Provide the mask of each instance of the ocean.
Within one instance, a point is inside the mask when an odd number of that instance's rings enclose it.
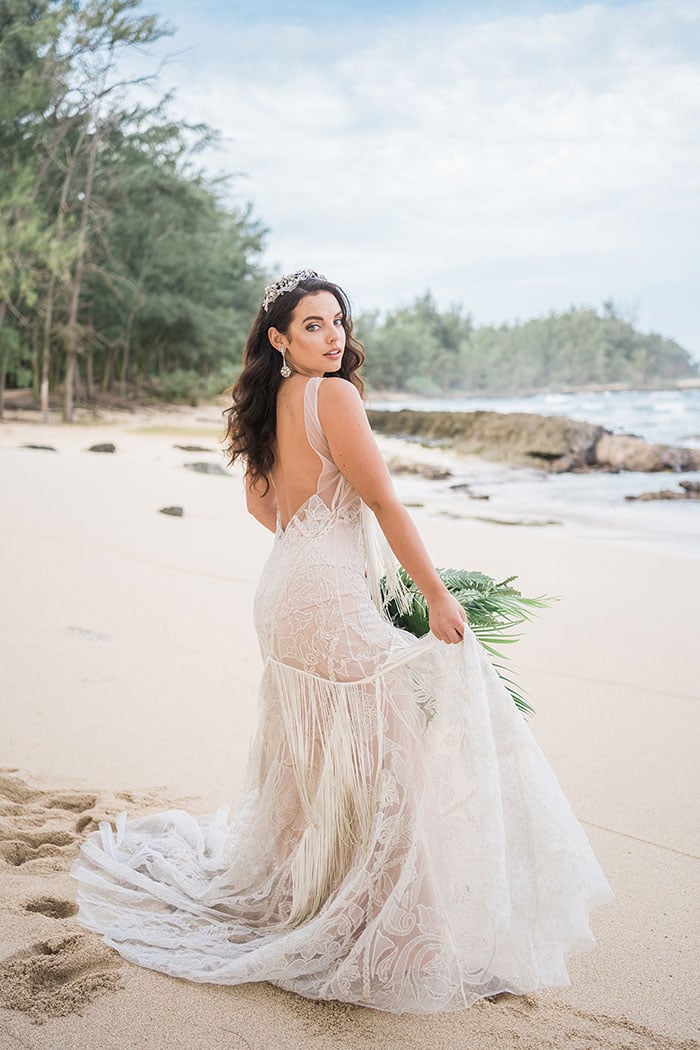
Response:
[[[665,489],[679,490],[678,480],[700,480],[700,472],[550,474],[534,468],[512,468],[498,464],[474,465],[455,456],[449,457],[454,477],[438,483],[400,474],[395,480],[397,491],[405,502],[424,503],[434,514],[472,518],[493,516],[509,522],[524,519],[534,522],[552,520],[590,539],[632,543],[673,554],[700,557],[700,501],[626,501],[625,495]],[[481,410],[559,415],[599,424],[617,434],[634,434],[648,441],[700,448],[700,388],[681,390],[548,393],[519,397],[399,398],[388,401],[368,399],[368,407],[391,410],[406,408],[428,411],[472,411]],[[467,483],[475,495],[488,495],[488,500],[474,500],[450,486]],[[436,462],[445,455],[436,449]]]

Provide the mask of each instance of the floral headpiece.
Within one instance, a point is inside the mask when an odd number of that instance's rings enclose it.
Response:
[[[324,276],[310,269],[303,269],[290,274],[284,275],[273,284],[266,287],[262,303],[264,310],[267,311],[269,307],[279,296],[292,290],[303,280],[309,278],[325,279]]]

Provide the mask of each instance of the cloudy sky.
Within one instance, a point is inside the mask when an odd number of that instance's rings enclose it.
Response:
[[[700,4],[695,0],[453,2],[449,0],[297,0],[293,3],[237,0],[152,0],[148,5],[179,30],[141,63],[145,71],[167,52],[161,83],[176,90],[173,110],[190,120],[205,121],[222,131],[222,147],[204,157],[210,171],[238,173],[231,190],[236,202],[252,201],[255,213],[269,228],[266,262],[275,274],[310,265],[346,287],[357,310],[397,307],[429,289],[441,307],[461,302],[479,324],[524,319],[577,304],[599,305],[610,297],[642,327],[675,337],[700,359],[700,297],[698,235],[700,228]]]

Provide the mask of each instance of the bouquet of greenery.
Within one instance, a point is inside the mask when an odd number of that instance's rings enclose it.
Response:
[[[518,577],[513,575],[500,582],[480,572],[450,569],[437,569],[439,575],[448,590],[466,610],[470,627],[485,650],[493,657],[507,659],[496,647],[515,642],[522,634],[512,634],[512,629],[527,620],[531,620],[534,610],[550,606],[559,597],[543,595],[532,598],[525,597],[510,583]],[[420,638],[429,632],[429,615],[427,601],[403,568],[398,568],[399,575],[413,601],[409,612],[402,612],[395,601],[390,600],[385,604],[392,623]],[[503,664],[494,662],[494,667],[506,686],[519,710],[524,714],[535,711],[516,687],[514,682],[503,673],[507,669]]]

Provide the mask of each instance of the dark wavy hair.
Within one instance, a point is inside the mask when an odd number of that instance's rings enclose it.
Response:
[[[273,327],[287,335],[295,306],[307,295],[327,291],[334,295],[342,313],[342,322],[346,335],[346,344],[340,368],[325,374],[340,377],[354,384],[362,397],[364,393],[364,383],[358,371],[364,361],[364,346],[354,335],[350,303],[346,294],[338,285],[319,277],[304,278],[293,290],[282,294],[266,310],[261,306],[250,330],[243,354],[243,368],[231,390],[233,404],[221,414],[227,416],[224,450],[228,463],[233,464],[240,456],[246,463],[246,472],[256,486],[258,481],[265,482],[264,495],[270,488],[269,477],[275,458],[277,391],[284,380],[280,373],[281,355],[268,340],[268,328]]]

